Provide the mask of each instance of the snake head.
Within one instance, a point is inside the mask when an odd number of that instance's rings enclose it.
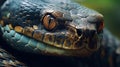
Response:
[[[29,2],[26,0],[27,1],[20,0],[19,3],[15,0],[13,1],[8,1],[3,5],[1,9],[0,24],[1,24],[0,27],[2,31],[3,35],[2,35],[6,40],[6,41],[10,43],[12,47],[28,52],[47,54],[53,55],[72,56],[89,56],[94,53],[98,51],[101,45],[102,33],[104,24],[103,23],[103,16],[99,13],[95,11],[85,7],[81,5],[79,5],[70,1],[64,0],[63,1],[53,0],[57,3],[53,3],[53,1],[51,0],[45,0],[45,2],[40,0],[35,1],[31,0]]]

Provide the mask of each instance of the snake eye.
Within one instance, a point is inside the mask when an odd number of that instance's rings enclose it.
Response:
[[[44,26],[47,30],[52,30],[56,28],[58,22],[56,21],[54,17],[48,14],[44,16],[42,21]]]

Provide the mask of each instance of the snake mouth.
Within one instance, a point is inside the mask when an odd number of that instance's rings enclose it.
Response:
[[[17,27],[16,25],[15,30],[15,31],[22,34],[32,38],[38,41],[39,42],[41,42],[47,45],[52,46],[56,48],[58,48],[66,50],[77,50],[86,49],[90,51],[94,51],[98,50],[98,49],[100,45],[99,42],[100,44],[100,40],[99,40],[97,32],[96,32],[92,30],[90,31],[91,30],[87,30],[83,32],[82,32],[80,36],[80,32],[79,32],[75,30],[74,35],[73,32],[71,34],[71,30],[62,32],[50,33],[52,32],[43,33],[43,31],[39,30],[34,30],[34,29],[29,27],[25,28]]]
[[[91,55],[93,53],[98,50],[100,45],[99,46],[100,42],[99,38],[96,37],[99,35],[95,34],[92,39],[90,38],[85,38],[85,37],[83,34],[82,36],[77,38],[75,37],[77,39],[72,38],[74,39],[71,39],[69,34],[67,34],[66,35],[67,31],[65,34],[61,34],[61,35],[56,34],[56,37],[51,34],[48,33],[44,34],[44,39],[41,35],[40,37],[40,33],[37,32],[35,33],[33,38],[30,37],[30,31],[31,30],[26,30],[29,31],[29,32],[29,36],[27,33],[28,33],[27,31],[25,35],[24,32],[25,34],[25,29],[23,34],[22,32],[22,34],[17,31],[16,31],[12,29],[11,29],[9,25],[7,25],[3,27],[1,25],[2,32],[4,32],[3,35],[4,38],[8,40],[6,41],[11,44],[14,48],[20,50],[20,51],[22,50],[23,51],[36,53],[39,54],[37,53],[42,53],[46,55],[47,54],[53,55],[68,56],[85,56],[83,57]],[[40,41],[41,37],[43,40],[43,42]],[[38,36],[39,33],[39,37],[35,37]],[[67,37],[65,36],[67,35]],[[61,36],[61,40],[60,38]],[[54,45],[53,43],[54,41]]]
[[[75,37],[74,39],[74,37],[72,38],[69,36],[64,36],[65,34],[60,35],[60,33],[58,37],[57,35],[55,36],[54,36],[50,34],[46,34],[43,40],[44,43],[48,44],[57,48],[59,48],[67,50],[77,50],[86,49],[90,51],[94,51],[98,50],[98,49],[100,45],[99,42],[100,44],[100,40],[98,39],[98,35],[96,34],[91,38],[89,37],[87,38],[83,36],[83,35],[79,37]]]

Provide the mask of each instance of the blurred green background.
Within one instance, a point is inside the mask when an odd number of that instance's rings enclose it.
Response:
[[[120,0],[74,0],[77,1],[79,3],[80,3],[86,6],[95,10],[96,10],[104,15],[105,28],[106,26],[112,33],[113,34],[118,37],[119,37],[120,40]]]

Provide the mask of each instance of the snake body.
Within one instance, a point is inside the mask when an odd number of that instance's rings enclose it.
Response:
[[[84,57],[86,61],[87,58],[91,59],[88,61],[92,61],[92,59],[97,62],[91,64],[91,63],[79,61],[78,66],[89,67],[89,65],[92,66],[102,67],[111,66],[109,67],[119,66],[119,48],[120,43],[118,39],[116,38],[105,29],[103,29],[104,25],[103,16],[99,13],[93,10],[73,2],[73,1],[66,0],[60,1],[62,0],[6,0],[2,6],[1,4],[0,15],[0,24],[1,34],[8,44],[17,50],[24,52],[36,54],[50,55],[53,56],[69,56],[69,57],[73,56],[82,58],[81,60],[85,60],[83,59]]]

